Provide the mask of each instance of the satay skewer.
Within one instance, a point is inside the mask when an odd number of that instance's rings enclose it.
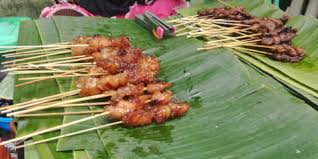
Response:
[[[23,114],[34,111],[47,109],[51,108],[56,107],[67,104],[71,104],[89,100],[101,98],[108,97],[115,95],[116,93],[112,91],[108,91],[101,94],[93,95],[79,98],[75,99],[71,99],[57,102],[52,103],[48,103],[48,102],[53,101],[57,99],[60,99],[66,94],[69,96],[67,93],[55,95],[47,97],[43,98],[45,99],[40,99],[40,102],[37,102],[26,105],[20,106],[19,107],[7,108],[3,113],[11,112],[13,111],[20,110],[22,111],[20,111],[7,114],[8,116],[13,115],[19,114]],[[167,87],[170,87],[171,85],[167,83],[168,84],[161,84],[159,82],[156,89],[163,89]],[[139,90],[145,91],[149,90],[148,91],[153,89],[154,85],[147,85],[147,87],[139,88]],[[71,95],[75,95],[79,93],[80,89],[79,89]],[[25,110],[21,110],[22,109],[29,107],[31,107],[32,105],[32,108]],[[146,104],[148,102],[147,100]],[[43,105],[45,106],[40,106]]]
[[[71,70],[27,70],[25,71],[16,71],[9,73],[11,74],[18,75],[33,74],[43,74],[58,73],[73,73],[73,71]],[[44,78],[46,78],[45,76]]]
[[[84,55],[78,55],[80,56],[75,56],[65,57],[52,59],[38,60],[30,62],[20,63],[15,64],[3,65],[7,68],[20,67],[26,67],[30,65],[28,64],[38,64],[45,63],[56,62],[61,61],[74,59],[78,59],[88,57]]]
[[[19,137],[6,141],[0,143],[0,146],[5,145],[9,143],[17,142],[18,141],[23,140],[39,135],[50,132],[56,131],[64,128],[67,127],[80,123],[85,121],[92,120],[92,119],[108,115],[110,113],[108,112],[105,112],[98,114],[88,117],[84,118],[71,122],[60,125],[46,129],[35,132],[24,136]]]
[[[90,63],[75,63],[78,62],[85,61],[93,59],[93,57],[85,57],[81,58],[77,58],[69,60],[63,60],[65,61],[60,60],[56,62],[45,63],[36,65],[36,64],[27,63],[24,65],[17,66],[12,68],[4,69],[6,70],[1,70],[0,72],[19,71],[27,70],[46,67],[50,67],[67,66],[73,66],[77,65],[77,66],[82,64],[86,65],[87,64],[92,64]],[[57,72],[50,72],[53,73],[59,73]],[[36,73],[35,71],[34,73]]]
[[[1,112],[2,114],[21,109],[30,107],[41,104],[56,100],[67,97],[79,94],[80,92],[80,90],[78,89],[76,90],[75,90],[58,94],[42,98],[33,100],[30,103],[29,101],[13,105],[1,108],[1,110],[5,110]]]
[[[48,45],[33,45],[17,46],[0,46],[0,49],[11,49],[11,48],[20,49],[20,48],[23,49],[29,49],[42,48],[40,49],[44,48],[48,48],[59,47],[59,46],[64,47],[84,47],[89,45],[85,44],[78,44],[74,45],[64,44],[66,45],[62,44],[64,45],[50,44]],[[13,52],[11,50],[9,51]]]
[[[103,125],[102,125],[95,127],[82,130],[58,136],[46,139],[45,139],[31,143],[23,145],[17,146],[16,145],[16,149],[18,149],[31,146],[43,143],[45,143],[56,140],[68,137],[77,135],[92,131],[106,128],[114,125],[118,125],[123,123],[122,121],[118,121],[116,122],[111,123]]]
[[[101,113],[105,111],[103,110],[93,110],[89,111],[85,111],[73,112],[68,112],[52,113],[43,113],[29,114],[25,114],[17,115],[14,117],[21,118],[38,117],[46,117],[57,116],[74,115],[79,115],[92,114]]]
[[[95,106],[93,107],[98,106],[98,107],[101,106],[109,105],[112,103],[108,102],[92,102],[87,103],[79,103],[59,105],[55,107],[51,107],[55,109],[57,108],[61,108],[76,107],[82,107]],[[34,105],[34,107],[42,107],[47,105],[56,103],[61,102],[59,101],[57,102],[42,103],[44,104],[42,105]]]
[[[69,75],[55,75],[51,76],[39,77],[31,77],[21,78],[17,79],[20,81],[33,80],[41,80],[45,79],[45,80],[49,79],[62,78],[68,78],[77,77],[92,76],[96,76],[109,75],[105,73],[95,73],[93,74],[85,74]]]
[[[23,61],[31,60],[40,58],[50,56],[59,55],[69,53],[72,51],[68,50],[66,51],[60,51],[46,54],[42,55],[35,56],[31,57],[24,58],[13,60],[2,62],[2,64],[10,64]]]
[[[22,52],[13,53],[4,55],[3,56],[7,58],[14,57],[16,58],[19,57],[31,56],[44,54],[47,53],[58,50],[66,50],[70,48],[68,47],[58,47],[56,48],[43,49],[39,50],[34,50]]]
[[[0,50],[0,54],[3,54],[13,52],[26,50],[35,49],[33,48],[27,47],[29,48],[19,48],[7,50],[1,51]],[[45,45],[48,46],[57,46],[70,44],[70,42],[63,42],[65,43],[51,44]],[[42,45],[38,45],[36,46],[40,46]],[[43,51],[43,48],[42,49]]]
[[[250,52],[263,54],[266,55],[273,55],[273,53],[265,51],[258,50],[254,49],[241,47],[233,45],[218,45],[209,47],[198,48],[198,50],[209,50],[222,47],[232,48],[238,50],[250,51]]]
[[[45,78],[43,79],[38,79],[22,83],[15,85],[16,89],[17,88],[31,84],[32,84],[43,81],[48,80],[53,78]],[[86,70],[86,68],[82,69],[79,69],[70,71],[70,72],[59,74],[58,75],[66,76],[67,75],[74,74],[74,73]]]
[[[13,116],[21,114],[24,114],[32,112],[46,109],[55,107],[60,105],[73,103],[85,101],[96,99],[98,99],[108,97],[113,95],[113,93],[106,93],[104,94],[100,94],[91,96],[83,97],[75,99],[73,99],[62,101],[61,102],[48,105],[41,107],[36,107],[25,110],[17,111],[19,112],[8,113],[7,116]]]
[[[9,109],[23,106],[28,105],[33,103],[37,103],[41,101],[48,102],[53,100],[57,97],[62,98],[78,94],[80,91],[78,88],[77,90],[69,91],[70,92],[65,92],[49,96],[37,99],[37,98],[24,102],[23,102],[16,104],[8,106],[2,107],[1,106],[0,110],[5,110]]]
[[[212,40],[205,43],[211,44],[209,43],[214,43],[227,41],[234,40],[234,39],[239,40],[247,38],[251,38],[256,37],[262,35],[261,33],[256,33],[256,34],[242,35],[244,36],[232,37],[231,39],[227,38],[215,40]]]
[[[91,103],[82,103],[68,104],[60,105],[53,108],[59,108],[74,107],[80,107],[95,106],[103,106],[112,104],[109,102],[91,102],[93,103],[89,102]],[[44,104],[43,106],[45,106]]]

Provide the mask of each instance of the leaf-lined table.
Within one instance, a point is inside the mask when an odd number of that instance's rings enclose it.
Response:
[[[77,35],[87,35],[102,34],[108,36],[129,36],[135,47],[139,47],[149,53],[159,57],[162,69],[158,77],[164,80],[175,83],[171,89],[179,99],[189,102],[192,106],[187,115],[179,119],[170,121],[165,124],[134,128],[126,128],[118,126],[86,134],[63,139],[56,142],[35,146],[39,156],[45,159],[47,154],[51,158],[89,158],[93,159],[118,158],[264,158],[317,158],[318,138],[316,134],[318,130],[316,122],[318,118],[317,112],[303,101],[293,96],[277,82],[262,75],[240,61],[227,49],[219,49],[202,52],[195,49],[203,45],[201,41],[194,39],[186,39],[181,37],[158,41],[154,40],[149,33],[132,21],[97,18],[85,18],[56,17],[52,19],[23,22],[20,37],[20,44],[44,44],[62,41],[68,41]],[[15,97],[16,102],[69,90],[74,85],[70,82],[63,82],[56,80],[52,80],[35,85],[30,85],[25,88],[16,90]],[[64,116],[63,119],[57,118],[46,118],[21,120],[18,132],[21,135],[38,129],[72,121],[85,116]],[[58,133],[62,134],[109,122],[105,119],[101,118],[64,129]],[[57,132],[32,138],[36,140],[58,134]],[[82,111],[78,108],[68,108],[63,111]],[[253,0],[249,7],[261,4]],[[89,107],[83,109],[96,109]]]

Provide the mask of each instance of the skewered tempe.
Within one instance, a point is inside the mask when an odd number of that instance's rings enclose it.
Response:
[[[199,17],[204,17],[216,19],[234,20],[241,24],[248,25],[250,26],[250,34],[255,34],[260,33],[260,37],[256,37],[261,40],[256,44],[270,46],[267,49],[263,48],[260,50],[268,50],[274,54],[268,56],[272,59],[285,62],[298,62],[303,59],[305,55],[305,51],[303,48],[295,47],[291,47],[291,41],[297,34],[297,30],[290,27],[284,26],[290,17],[284,15],[282,18],[278,19],[268,17],[260,18],[253,16],[246,12],[243,7],[239,6],[240,7],[229,8],[225,7],[215,8],[210,8],[198,11]],[[256,47],[250,46],[245,46],[253,49]],[[222,26],[228,26],[226,23]],[[255,37],[250,40],[256,39]],[[242,25],[241,28],[245,28]]]

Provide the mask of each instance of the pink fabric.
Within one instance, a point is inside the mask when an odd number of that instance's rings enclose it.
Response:
[[[180,8],[185,6],[186,4],[184,0],[156,0],[155,2],[149,5],[143,5],[135,4],[131,7],[129,12],[127,13],[125,17],[130,19],[134,19],[136,15],[142,14],[146,11],[148,11],[156,15],[160,18],[165,18],[169,16],[177,14],[176,13],[176,9]]]
[[[54,14],[55,13],[60,10],[67,9],[74,10],[82,14],[84,15],[82,16],[94,16],[94,15],[83,8],[79,6],[67,3],[63,3],[59,4],[55,4],[51,7],[47,7],[42,10],[40,17],[43,18],[47,18],[53,16]]]

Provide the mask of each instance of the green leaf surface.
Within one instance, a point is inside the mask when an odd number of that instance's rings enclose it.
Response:
[[[10,75],[10,74],[6,76],[0,83],[0,91],[1,89],[0,95],[0,99],[5,99],[12,100],[14,95],[14,75]]]
[[[101,34],[111,36],[129,36],[135,47],[139,47],[159,57],[162,69],[158,77],[163,80],[175,83],[171,89],[176,95],[176,97],[191,104],[191,108],[186,116],[160,125],[153,125],[135,128],[127,128],[120,126],[116,126],[91,133],[97,136],[93,137],[90,133],[65,139],[59,141],[58,150],[79,150],[84,149],[89,159],[116,158],[245,158],[250,159],[261,158],[296,158],[313,159],[317,158],[318,138],[316,134],[318,130],[316,123],[318,116],[317,112],[303,101],[293,96],[276,81],[260,74],[249,66],[245,65],[234,56],[232,50],[226,49],[218,49],[202,52],[195,49],[203,45],[201,41],[194,39],[185,39],[181,37],[158,41],[154,40],[148,32],[131,21],[99,18],[88,18],[54,17],[54,23],[62,41],[68,41],[78,35],[88,35]],[[108,123],[103,117],[92,121],[94,125],[86,123],[63,129],[62,134],[93,126]],[[54,28],[52,22],[38,26],[42,40],[48,37],[51,29],[46,30],[41,28]],[[73,121],[83,116],[71,117],[73,118],[64,117],[64,122]],[[250,1],[248,8],[253,8],[261,3]],[[83,152],[73,152],[75,158],[82,157]],[[100,141],[95,143],[96,148],[92,149],[91,141]],[[279,14],[274,11],[262,11],[267,14],[271,13]],[[28,94],[19,94],[24,96]]]
[[[306,55],[305,59],[300,62],[296,64],[290,63],[284,63],[272,60],[268,58],[261,55],[255,54],[252,55],[254,58],[268,66],[258,66],[263,67],[271,68],[266,70],[268,73],[294,87],[301,90],[306,93],[318,99],[318,66],[317,62],[318,54],[318,46],[315,44],[318,39],[318,30],[316,29],[318,26],[318,20],[314,18],[302,16],[298,16],[296,17],[292,17],[287,24],[288,25],[298,29],[298,36],[295,37],[292,42],[294,46],[306,48]],[[273,6],[269,5],[261,0],[257,0],[253,1],[249,0],[237,1],[232,0],[227,2],[232,5],[235,6],[243,5],[251,14],[261,17],[268,16],[276,17],[276,18],[280,17],[285,13]],[[208,4],[198,5],[188,10],[186,9],[179,12],[184,16],[196,14],[197,10],[208,7],[214,7],[223,5],[219,3],[211,0]],[[251,59],[249,62],[256,65],[257,61]]]
[[[88,155],[86,151],[73,151],[73,153],[74,159],[89,159]]]
[[[49,81],[39,83],[35,85],[28,85],[20,88],[16,88],[14,96],[14,102],[17,103],[51,95],[59,93],[58,85],[55,80],[47,80]],[[18,121],[17,136],[20,136],[31,133],[38,130],[47,128],[58,125],[62,123],[62,118],[52,118],[48,117],[46,118],[42,118],[20,119]],[[36,45],[42,44],[42,40],[41,40],[39,32],[34,21],[24,21],[21,23],[21,27],[19,35],[19,45]],[[56,142],[51,142],[53,143],[44,144],[36,146],[37,151],[39,154],[40,158],[45,158],[45,156],[49,156],[51,158],[58,158],[65,159],[72,158],[72,154],[67,152],[59,152],[55,151],[56,147]],[[56,132],[51,134],[47,134],[43,136],[38,136],[32,139],[35,141],[58,135],[60,133]],[[26,75],[19,75],[18,77],[26,77]],[[15,83],[20,83],[17,79]],[[45,112],[50,112],[49,110]]]
[[[27,159],[40,159],[39,154],[35,146],[28,146],[30,147],[26,147],[24,150],[24,158]],[[33,142],[35,142],[31,139],[27,141],[26,140],[25,144],[29,144]]]

